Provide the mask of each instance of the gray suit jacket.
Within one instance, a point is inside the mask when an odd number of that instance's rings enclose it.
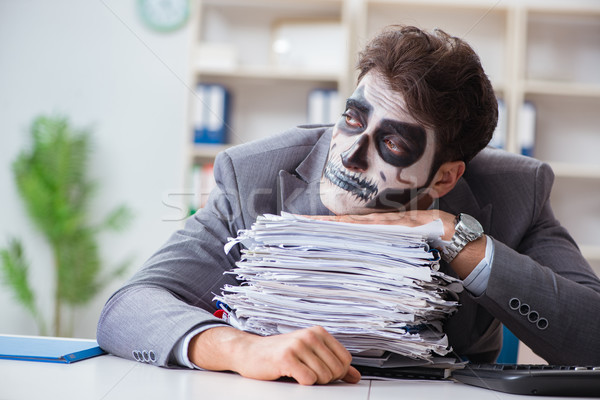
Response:
[[[494,241],[495,251],[487,291],[478,298],[463,291],[460,310],[445,323],[445,330],[456,353],[479,362],[494,361],[501,346],[501,322],[537,353],[551,363],[600,365],[600,282],[583,257],[570,236],[554,217],[548,200],[554,176],[548,166],[536,160],[491,149],[485,149],[469,163],[466,172],[454,189],[439,201],[440,209],[453,213],[465,212],[477,218]],[[228,237],[235,237],[238,230],[250,228],[257,215],[285,211],[301,214],[331,214],[319,200],[319,182],[328,152],[332,129],[325,127],[298,127],[278,136],[229,149],[217,157],[214,170],[217,186],[210,196],[207,206],[188,219],[183,229],[175,232],[163,247],[119,290],[107,302],[100,318],[97,338],[101,347],[116,355],[133,359],[145,354],[146,360],[162,366],[174,364],[172,350],[176,342],[192,329],[207,323],[224,323],[212,316],[215,306],[213,297],[226,283],[236,284],[234,276],[225,273],[241,255],[237,246],[227,256],[222,249]],[[454,274],[447,265],[441,265],[446,273]]]

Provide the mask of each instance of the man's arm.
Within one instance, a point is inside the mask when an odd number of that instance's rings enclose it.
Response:
[[[97,336],[100,346],[111,353],[126,358],[135,359],[134,354],[145,351],[154,354],[154,364],[161,366],[175,365],[177,360],[172,351],[181,338],[194,329],[206,325],[226,323],[211,314],[216,308],[213,301],[214,293],[218,293],[225,284],[238,284],[234,276],[226,273],[240,256],[239,249],[235,247],[226,255],[223,249],[228,237],[235,236],[236,231],[243,228],[234,170],[228,157],[222,154],[215,163],[215,175],[219,182],[209,199],[207,206],[186,221],[184,228],[174,233],[160,250],[156,252],[132,278],[107,301],[99,320]]]
[[[350,223],[377,224],[388,225],[401,225],[414,227],[424,225],[438,219],[442,221],[444,228],[444,234],[441,239],[445,241],[450,241],[455,231],[455,215],[440,210],[430,209],[428,210],[419,210],[404,212],[397,212],[375,213],[363,215],[308,216],[305,216],[312,219]],[[465,279],[485,257],[486,243],[486,237],[485,235],[480,238],[467,244],[458,254],[451,263],[451,267],[461,279]]]
[[[323,327],[315,327],[299,330],[285,334],[263,337],[238,330],[232,327],[219,327],[209,329],[194,337],[190,343],[188,354],[191,361],[200,368],[219,371],[227,370],[234,371],[245,377],[263,380],[273,380],[283,377],[292,377],[302,385],[325,384],[340,379],[353,384],[360,380],[360,373],[350,365],[352,358],[349,352],[332,336]]]
[[[282,376],[289,376],[304,384],[325,383],[340,379],[350,382],[360,381],[360,373],[350,366],[351,356],[341,344],[322,328],[316,327],[272,337],[261,337],[234,329],[212,315],[215,308],[212,298],[224,285],[237,283],[233,275],[226,273],[240,256],[236,246],[227,256],[222,248],[227,239],[243,227],[234,169],[227,155],[218,157],[215,168],[218,187],[211,195],[208,206],[187,221],[185,228],[175,233],[159,251],[148,260],[143,268],[123,287],[112,296],[104,307],[98,326],[98,341],[102,348],[118,356],[163,366],[177,365],[177,357],[173,352],[182,339],[191,332],[206,325],[223,324],[222,328],[212,327],[193,337],[188,346],[188,357],[196,365],[204,369],[236,371],[245,376],[261,379],[276,379]],[[140,359],[139,354],[148,354],[146,358]]]
[[[553,179],[553,173],[548,165],[540,164],[530,178],[529,186],[534,188],[533,208],[524,235],[515,243],[508,245],[500,240],[495,241],[494,259],[486,292],[475,300],[501,321],[522,341],[549,363],[595,365],[600,364],[600,338],[597,333],[600,329],[600,319],[591,316],[600,315],[600,281],[580,252],[571,236],[555,218],[550,205],[550,196]],[[507,232],[502,233],[508,238]]]

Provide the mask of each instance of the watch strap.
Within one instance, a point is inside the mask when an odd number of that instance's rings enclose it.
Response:
[[[465,246],[471,241],[466,236],[461,233],[457,231],[453,236],[449,245],[445,247],[444,251],[442,253],[442,259],[448,263],[451,263],[454,259]]]
[[[444,248],[441,254],[442,259],[448,263],[451,263],[454,259],[467,244],[479,238],[484,234],[479,223],[471,217],[465,214],[460,214],[456,216],[455,224],[455,232],[449,245]],[[479,229],[475,231],[470,230],[466,225],[460,221],[463,216],[469,219],[477,224]]]

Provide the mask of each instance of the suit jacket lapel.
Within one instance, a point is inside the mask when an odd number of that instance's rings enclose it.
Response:
[[[308,155],[298,166],[293,174],[283,170],[279,171],[278,190],[278,212],[284,211],[296,214],[315,215],[334,215],[321,203],[319,192],[319,185],[325,163],[327,159],[332,131],[330,127],[321,137]]]

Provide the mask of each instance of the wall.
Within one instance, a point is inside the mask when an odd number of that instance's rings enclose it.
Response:
[[[129,256],[134,256],[134,264],[127,273],[129,277],[139,266],[181,223],[172,220],[179,216],[176,210],[163,204],[169,193],[179,191],[184,149],[187,93],[189,26],[169,34],[154,33],[141,24],[134,0],[56,0],[51,2],[40,0],[0,0],[0,246],[4,246],[8,237],[14,235],[23,239],[31,266],[32,284],[38,294],[37,303],[47,314],[51,313],[53,277],[49,247],[30,223],[16,191],[10,168],[19,151],[29,144],[29,126],[34,117],[41,114],[60,114],[68,116],[75,126],[92,128],[94,135],[94,150],[91,171],[101,188],[92,207],[96,216],[101,217],[118,204],[125,203],[135,211],[135,220],[127,231],[114,235],[103,235],[100,246],[107,269]],[[17,334],[37,334],[36,326],[4,286],[0,286],[0,333]],[[75,336],[93,338],[100,311],[107,298],[123,281],[111,285],[88,306],[75,313]]]

